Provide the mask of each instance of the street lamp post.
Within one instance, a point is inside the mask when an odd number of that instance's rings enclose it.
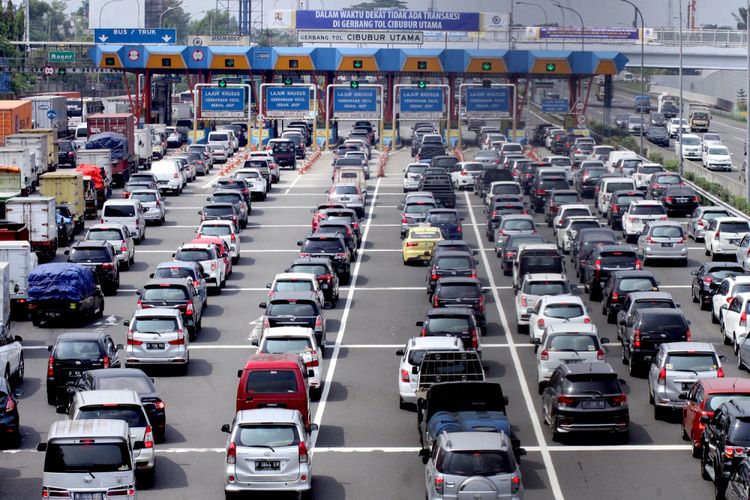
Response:
[[[545,26],[549,27],[548,16],[546,10],[542,5],[536,3],[517,0],[519,1],[514,2],[518,5],[525,5],[534,6],[540,9],[543,13],[545,21]],[[549,38],[545,38],[545,48],[548,49]]]
[[[750,0],[747,1],[745,21],[746,25],[747,59],[748,64],[747,79],[747,85],[745,94],[746,102],[746,114],[749,110],[750,98],[747,93],[750,93]],[[746,194],[747,200],[750,200],[750,160],[750,156],[747,155],[747,148],[750,147],[750,114],[748,114],[746,120],[745,157],[745,163],[744,167],[745,171]]]
[[[682,0],[678,0],[679,10],[679,105],[678,139],[680,146],[678,151],[679,157],[679,171],[680,175],[684,175],[684,170],[683,137],[683,46],[683,37],[682,4]]]
[[[99,23],[98,27],[101,28],[102,22],[102,17],[103,9],[110,4],[121,1],[123,0],[110,0],[102,5],[99,12]]]
[[[168,8],[161,13],[159,17],[159,27],[162,28],[163,26],[163,16],[168,12],[177,8],[178,7],[174,6]]]
[[[620,0],[634,7],[637,15],[640,16],[641,24],[641,31],[640,35],[641,47],[640,73],[641,91],[641,96],[645,95],[644,66],[644,45],[645,35],[644,31],[645,27],[645,23],[643,15],[640,9],[630,0]],[[641,125],[640,130],[640,152],[643,156],[644,150],[644,123],[643,102],[639,108]]]
[[[584,36],[585,26],[584,21],[580,13],[576,10],[572,8],[563,5],[556,1],[552,1],[553,5],[557,6],[562,10],[568,10],[572,12],[578,16],[581,23],[581,52],[585,51],[584,44],[584,40],[585,40]]]

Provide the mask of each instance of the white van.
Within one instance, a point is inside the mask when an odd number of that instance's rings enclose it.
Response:
[[[612,193],[621,190],[635,190],[636,188],[633,179],[629,177],[606,177],[601,182],[601,187],[597,197],[596,204],[602,215],[607,214]]]
[[[214,131],[209,133],[207,140],[207,145],[217,144],[221,144],[227,152],[227,156],[232,156],[234,152],[234,144],[230,130],[222,130],[220,131]]]
[[[145,239],[146,232],[145,213],[140,201],[136,199],[121,199],[119,200],[110,200],[106,201],[102,209],[102,214],[101,223],[105,224],[121,224],[126,226],[133,237],[134,241],[140,243]]]
[[[636,159],[640,157],[634,152],[627,150],[622,151],[619,150],[610,152],[609,156],[606,162],[605,161],[605,166],[610,173],[614,172],[614,167],[617,162],[621,159],[628,158]]]
[[[175,195],[179,195],[182,191],[184,183],[184,176],[181,170],[179,162],[167,159],[153,162],[151,168],[151,172],[157,180],[157,186],[161,193],[170,189]]]

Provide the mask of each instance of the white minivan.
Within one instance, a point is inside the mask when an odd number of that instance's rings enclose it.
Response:
[[[234,153],[234,142],[232,136],[232,132],[228,130],[223,130],[219,131],[214,131],[209,133],[207,141],[207,145],[216,144],[220,144],[224,147],[227,152],[228,156],[232,156]]]
[[[633,179],[629,177],[607,177],[601,180],[600,190],[597,196],[596,205],[602,215],[607,214],[610,200],[613,193],[620,190],[625,190],[634,191],[636,188]]]
[[[126,226],[133,237],[133,240],[139,243],[145,239],[146,231],[145,212],[139,200],[135,199],[123,199],[119,200],[110,200],[106,201],[102,209],[101,224],[121,224]]]
[[[160,160],[152,163],[151,172],[157,180],[157,187],[162,192],[169,190],[176,195],[180,194],[185,183],[184,176],[180,167],[180,163],[174,160]]]

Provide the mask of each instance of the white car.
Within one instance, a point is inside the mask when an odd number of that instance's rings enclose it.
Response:
[[[596,199],[596,205],[602,215],[607,213],[609,209],[609,203],[613,193],[620,190],[635,190],[636,188],[633,179],[629,177],[606,177],[601,179],[600,184],[600,190]]]
[[[232,264],[238,264],[241,254],[241,239],[233,222],[228,220],[209,220],[202,222],[197,231],[196,238],[209,237],[218,237],[225,241],[229,248],[229,253],[232,259]]]
[[[563,253],[568,254],[570,251],[571,244],[580,229],[587,228],[597,228],[601,227],[601,223],[597,217],[593,216],[576,216],[572,217],[568,217],[565,221],[565,226],[559,228],[556,235],[556,243],[559,249],[561,249]]]
[[[563,226],[563,218],[573,216],[595,216],[591,212],[589,205],[576,203],[564,204],[559,208],[558,213],[553,220],[553,233],[557,233]]]
[[[736,254],[736,260],[742,267],[745,272],[750,271],[750,234],[748,234],[743,237],[738,246]]]
[[[674,152],[679,155],[681,153],[684,159],[701,159],[701,146],[700,139],[697,135],[691,134],[682,134],[682,142],[679,141],[679,137],[674,143]]]
[[[666,169],[662,166],[657,164],[643,163],[638,166],[631,176],[635,183],[635,187],[639,189],[647,190],[650,182],[651,174],[666,172]]]
[[[417,191],[423,174],[428,167],[428,165],[423,163],[410,163],[404,171],[403,186],[403,190],[405,193],[411,191]]]
[[[704,150],[713,145],[724,145],[723,141],[720,135],[716,133],[704,133],[701,138],[701,143],[703,151]]]
[[[267,160],[267,163],[271,171],[271,177],[272,183],[277,183],[280,179],[280,167],[276,162],[271,151],[262,150],[260,151],[252,151],[248,153],[248,159],[258,158]]]
[[[266,286],[269,290],[268,295],[271,300],[278,293],[296,293],[309,292],[316,295],[321,306],[325,304],[324,294],[316,275],[311,273],[298,273],[291,272],[287,273],[280,273],[276,274],[274,281]]]
[[[203,267],[206,277],[207,284],[213,284],[217,293],[226,285],[226,281],[227,271],[225,262],[218,252],[216,245],[208,244],[188,243],[180,246],[178,250],[173,256],[177,261],[190,261],[200,263]]]
[[[669,120],[667,126],[667,130],[671,138],[676,138],[679,134],[680,122],[680,118],[673,118]],[[685,134],[690,134],[691,130],[688,122],[686,119],[682,119],[682,128],[683,138]]]
[[[125,269],[129,269],[135,258],[135,242],[127,226],[123,224],[111,223],[105,223],[103,224],[96,224],[90,227],[84,237],[84,241],[106,241],[110,243],[115,251],[117,261],[119,266]]]
[[[545,148],[549,150],[550,149],[551,149],[552,140],[557,132],[565,132],[565,130],[561,128],[558,128],[552,127],[546,131],[545,140]]]
[[[271,327],[263,331],[261,340],[256,338],[251,341],[252,345],[258,346],[257,353],[274,354],[294,353],[299,354],[307,370],[312,371],[312,375],[308,375],[309,388],[311,395],[319,396],[322,389],[322,373],[321,364],[323,357],[323,352],[317,343],[314,330],[308,327],[296,326]]]
[[[711,220],[705,231],[704,237],[705,255],[711,256],[713,261],[717,256],[728,255],[735,256],[741,241],[746,234],[750,232],[750,225],[746,219],[737,217],[721,217]]]
[[[426,337],[413,337],[408,340],[404,348],[396,350],[396,354],[400,357],[398,380],[399,403],[400,409],[405,409],[407,404],[413,404],[417,403],[416,391],[420,366],[426,352],[433,351],[460,351],[464,349],[460,338],[451,336],[428,336]]]
[[[226,163],[229,157],[229,152],[227,148],[224,144],[220,143],[210,143],[207,145],[211,152],[213,157],[214,163]]]
[[[738,294],[750,292],[750,276],[731,276],[726,278],[722,281],[712,299],[711,319],[714,324],[720,323],[724,312],[729,305],[732,297]]]
[[[478,177],[484,169],[482,163],[478,162],[460,162],[455,165],[455,170],[450,173],[451,178],[455,189],[459,190],[468,188],[474,186]]]
[[[727,147],[719,144],[711,144],[703,148],[702,155],[702,163],[704,167],[710,170],[714,170],[716,169],[730,171],[732,170],[732,156]]]
[[[529,310],[534,308],[539,298],[546,295],[554,295],[567,294],[571,293],[571,288],[563,274],[555,274],[540,273],[536,274],[526,274],[523,278],[521,285],[515,296],[515,306],[517,327],[519,332],[528,329],[530,314]]]
[[[602,347],[603,343],[608,343],[608,339],[599,339],[596,326],[592,323],[554,323],[546,327],[543,337],[535,347],[537,366],[537,378],[540,395],[558,365],[592,362],[605,362],[605,352]]]
[[[536,303],[529,317],[529,329],[530,337],[532,342],[541,341],[546,328],[552,324],[559,323],[583,323],[587,324],[591,323],[591,319],[581,297],[570,295],[547,295],[540,298]]]
[[[750,310],[750,293],[746,292],[734,294],[731,298],[731,300],[723,312],[720,322],[720,330],[724,344],[732,344],[736,353],[739,347],[745,340],[748,334],[747,315]]]
[[[243,179],[248,183],[251,195],[251,198],[257,198],[261,200],[265,200],[267,195],[267,182],[258,168],[241,168],[234,172],[233,177],[237,179]]]
[[[165,203],[158,189],[137,189],[130,193],[129,198],[139,200],[144,210],[144,218],[146,222],[155,222],[159,225],[163,224],[165,220]]]
[[[647,222],[652,221],[664,221],[668,220],[667,211],[660,201],[653,200],[635,200],[630,202],[628,207],[622,218],[623,238],[628,242],[634,242],[641,234]]]
[[[493,181],[490,185],[487,191],[485,202],[485,206],[490,205],[495,195],[503,194],[504,195],[516,195],[523,196],[523,190],[518,182],[510,181]]]
[[[566,156],[556,155],[550,155],[542,158],[541,162],[550,164],[553,168],[563,169],[565,172],[566,179],[570,183],[573,179],[573,166],[572,162],[570,158]]]
[[[14,388],[24,377],[25,366],[23,352],[23,347],[21,343],[23,339],[19,336],[11,336],[9,326],[0,324],[0,369],[3,376],[7,376],[11,382],[15,382]]]

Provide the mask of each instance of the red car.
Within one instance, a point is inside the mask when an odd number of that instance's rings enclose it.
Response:
[[[750,399],[750,379],[730,377],[710,378],[697,381],[688,392],[685,398],[686,402],[682,410],[682,438],[691,441],[693,457],[699,457],[701,453],[701,436],[705,425],[699,421],[702,416],[712,417],[715,410],[726,401],[739,398]]]
[[[338,204],[327,203],[325,204],[320,204],[317,208],[312,210],[313,214],[311,222],[312,232],[318,231],[316,230],[320,222],[326,218],[326,210],[331,209],[342,209],[347,208],[342,205]]]

